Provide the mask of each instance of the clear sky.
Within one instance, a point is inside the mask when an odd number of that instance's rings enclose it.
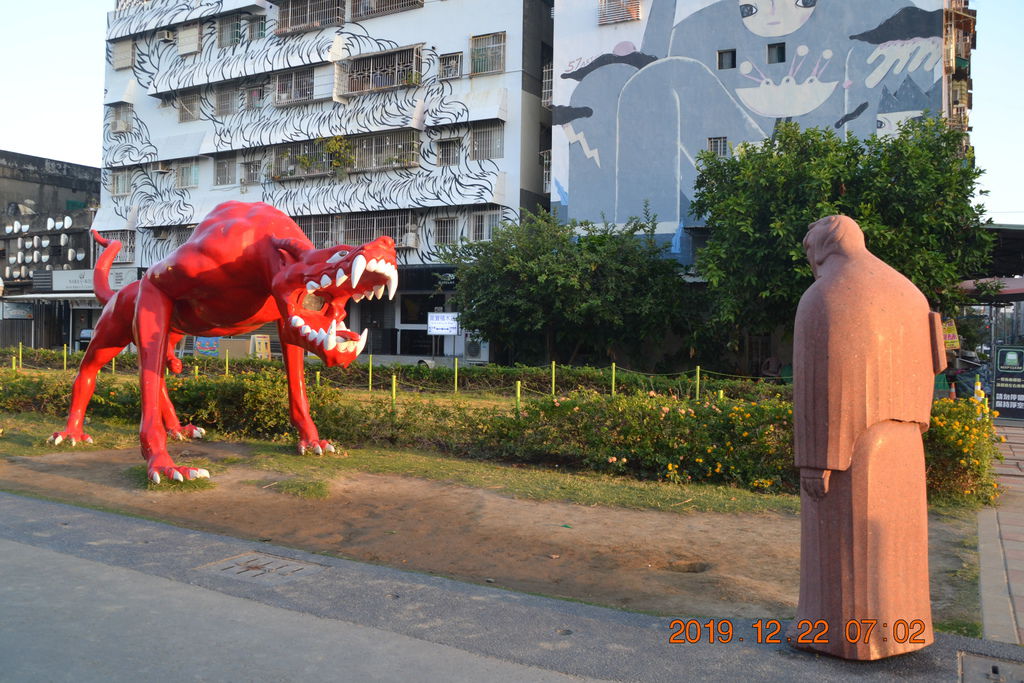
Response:
[[[8,95],[0,106],[0,149],[95,166],[100,166],[106,12],[114,7],[114,0],[39,0],[11,3],[0,27],[0,61]],[[973,53],[974,108],[971,116],[972,138],[979,166],[986,171],[981,185],[991,193],[982,200],[995,222],[1024,224],[1024,173],[1017,171],[1024,158],[1024,81],[1016,80],[1024,66],[1024,0],[971,0],[970,6],[978,11],[977,49]],[[850,2],[857,0],[823,0]]]

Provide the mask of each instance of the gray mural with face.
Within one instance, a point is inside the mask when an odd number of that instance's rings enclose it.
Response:
[[[690,241],[683,228],[696,224],[689,211],[698,153],[711,147],[725,148],[766,138],[780,121],[792,120],[804,127],[825,127],[866,137],[876,132],[879,119],[883,93],[903,92],[905,101],[914,88],[925,96],[914,98],[914,111],[941,111],[941,88],[935,87],[942,44],[942,0],[719,0],[677,20],[676,0],[653,0],[640,46],[626,42],[562,78],[578,82],[566,104],[554,107],[554,124],[561,124],[569,145],[567,173],[556,173],[553,203],[568,218],[622,222],[643,212],[645,204],[657,215],[662,228],[676,229],[675,249],[687,255]]]

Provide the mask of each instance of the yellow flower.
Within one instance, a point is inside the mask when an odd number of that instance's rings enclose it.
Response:
[[[742,437],[747,437],[748,435],[748,431],[747,433],[746,431],[742,433]]]
[[[694,460],[698,463],[703,463],[703,459],[701,458],[697,458]]]

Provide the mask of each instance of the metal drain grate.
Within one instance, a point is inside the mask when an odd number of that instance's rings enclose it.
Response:
[[[197,569],[244,581],[267,584],[279,584],[315,574],[323,570],[325,566],[257,552],[238,555],[196,568]]]
[[[1019,683],[1024,680],[1024,662],[1004,660],[960,651],[959,656],[960,679],[961,683]]]

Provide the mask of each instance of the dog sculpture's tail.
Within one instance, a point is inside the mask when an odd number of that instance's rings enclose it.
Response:
[[[117,240],[109,240],[104,238],[95,230],[91,230],[92,237],[104,250],[97,260],[93,275],[93,287],[96,296],[103,305],[114,295],[114,291],[109,284],[109,273],[114,260],[121,249],[122,243]]]

